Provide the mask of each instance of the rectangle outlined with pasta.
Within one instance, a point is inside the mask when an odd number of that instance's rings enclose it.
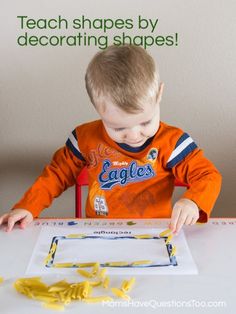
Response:
[[[89,236],[73,235],[73,237],[69,236],[57,236],[53,237],[48,256],[46,260],[45,266],[48,267],[73,268],[79,268],[81,264],[85,263],[98,262],[101,267],[115,267],[124,268],[131,267],[133,268],[142,267],[178,266],[176,256],[171,256],[172,248],[172,244],[166,244],[165,241],[167,237],[162,237],[148,236],[143,238],[139,238],[139,235],[135,236],[110,237],[96,236]],[[71,256],[71,249],[74,253],[73,260],[68,260],[67,256]],[[129,242],[129,245],[133,249],[126,250],[125,248]],[[101,252],[105,253],[101,256]],[[98,256],[100,257],[98,261]]]
[[[170,243],[166,245],[165,241],[166,237],[160,239],[159,234],[165,229],[157,228],[136,228],[127,226],[126,228],[79,228],[75,226],[71,227],[53,227],[43,226],[39,235],[26,271],[26,275],[63,274],[74,274],[80,263],[99,263],[101,267],[106,267],[109,274],[120,275],[139,275],[168,274],[172,275],[193,274],[197,274],[197,268],[194,262],[183,231],[173,238]],[[125,265],[110,266],[106,263],[125,262]],[[170,256],[174,245],[177,249],[175,256]],[[149,239],[138,237],[144,234],[150,235]],[[145,262],[140,264],[139,261]],[[64,263],[67,265],[59,265]]]

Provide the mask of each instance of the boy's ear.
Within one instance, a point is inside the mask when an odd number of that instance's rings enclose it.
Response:
[[[164,83],[162,82],[159,87],[157,99],[157,102],[160,103],[162,98],[163,91],[164,87]]]

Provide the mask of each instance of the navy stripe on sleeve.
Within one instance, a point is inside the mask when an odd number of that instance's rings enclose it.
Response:
[[[179,139],[176,144],[175,148],[171,154],[167,162],[167,168],[172,168],[175,166],[180,162],[197,147],[196,143],[193,140],[187,133],[184,133]]]
[[[77,141],[76,130],[73,130],[66,142],[66,145],[72,152],[76,157],[83,161],[85,161],[85,159],[81,153],[79,149],[78,143]]]

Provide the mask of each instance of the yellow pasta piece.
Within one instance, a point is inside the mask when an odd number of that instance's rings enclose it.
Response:
[[[29,286],[32,288],[34,288],[40,290],[47,290],[47,285],[42,282],[41,283],[41,278],[39,277],[32,277],[30,278],[22,278],[17,280],[16,284],[20,285]]]
[[[177,252],[176,246],[172,246],[172,250],[170,255],[172,256],[176,255],[176,250]]]
[[[173,232],[169,229],[167,229],[165,230],[159,234],[159,237],[163,237],[167,236]]]
[[[3,277],[0,276],[0,284],[4,281]]]
[[[72,296],[73,292],[73,288],[69,287],[71,288],[69,288],[66,290],[64,304],[69,304],[71,301]]]
[[[89,293],[89,288],[90,286],[88,281],[86,281],[85,280],[84,285],[82,292],[82,296],[85,298],[88,297]]]
[[[64,304],[67,305],[71,303],[71,297],[66,297],[65,301],[64,299]]]
[[[76,263],[75,266],[82,268],[91,267],[95,266],[96,263],[94,262],[91,262],[87,263]]]
[[[72,287],[72,291],[71,298],[73,299],[77,299],[77,286],[73,286],[75,287]]]
[[[64,291],[60,291],[62,292],[58,292],[58,295],[61,302],[64,302],[66,298]]]
[[[135,277],[132,277],[129,281],[125,281],[125,284],[124,285],[122,284],[121,290],[125,292],[127,292],[131,290],[136,280],[135,281]]]
[[[116,262],[108,262],[104,264],[107,266],[125,266],[129,265],[129,263],[124,261],[120,261]]]
[[[49,252],[49,254],[52,254],[56,251],[57,245],[58,244],[54,243],[53,244]]]
[[[62,311],[65,309],[64,305],[57,303],[43,303],[43,307],[47,309],[51,309],[55,310]]]
[[[152,261],[150,260],[139,260],[141,261],[136,261],[131,263],[132,267],[133,266],[141,265],[152,264]]]
[[[89,281],[91,282],[89,282],[91,286],[99,286],[103,283],[101,281],[93,282]]]
[[[66,286],[71,285],[65,280],[61,280],[57,282],[52,284],[53,285],[49,285],[49,287],[60,286]]]
[[[51,292],[56,292],[63,291],[70,286],[65,280],[57,282],[56,283],[48,287],[48,291]]]
[[[104,268],[99,272],[98,277],[102,279],[105,277],[107,270],[108,269]]]
[[[77,272],[78,273],[82,276],[87,278],[91,278],[95,277],[94,274],[82,269],[78,269]]]
[[[146,239],[153,238],[153,236],[149,234],[143,234],[139,235],[135,235],[134,237],[138,239]]]
[[[81,300],[82,298],[82,289],[79,285],[77,288],[76,286],[76,298],[77,300]]]
[[[66,238],[83,238],[87,236],[84,234],[69,234],[69,236],[68,234]]]
[[[108,288],[110,281],[110,277],[106,276],[103,282],[103,286],[106,290]]]
[[[123,291],[117,288],[111,288],[112,293],[116,296],[120,298],[122,298],[126,300],[130,300],[130,296],[126,295]]]
[[[124,293],[126,290],[125,288],[128,282],[127,280],[123,280],[121,287],[121,289]]]
[[[83,301],[87,303],[105,302],[103,301],[107,302],[112,301],[114,300],[110,297],[108,296],[97,296],[99,297],[94,297],[84,298]]]
[[[100,263],[96,262],[94,266],[93,265],[92,273],[95,277],[96,276],[99,270]]]
[[[91,296],[93,289],[93,288],[90,284],[89,287],[87,297],[90,296]]]
[[[82,294],[83,290],[83,286],[79,285],[77,286],[75,286],[72,288],[71,299],[77,300],[81,300],[83,296]]]
[[[58,294],[60,301],[64,303],[65,304],[69,304],[71,301],[71,292],[72,288],[68,288],[63,291],[59,292],[58,293]]]
[[[25,294],[25,290],[24,287],[16,283],[14,283],[14,286],[17,291],[23,294]]]
[[[78,287],[78,286],[82,287],[83,286],[85,281],[81,281],[83,282],[79,282],[70,284],[70,287]]]
[[[50,254],[49,253],[45,259],[44,258],[44,263],[45,265],[49,263],[49,262],[52,258],[52,255]]]
[[[167,238],[165,242],[167,244],[169,244],[173,237],[173,236],[171,233]]]
[[[32,294],[29,293],[29,290],[21,287],[20,288],[16,288],[16,290],[22,294],[23,294],[31,298],[33,298]]]
[[[53,267],[58,268],[69,268],[74,266],[74,263],[55,263],[53,266]]]

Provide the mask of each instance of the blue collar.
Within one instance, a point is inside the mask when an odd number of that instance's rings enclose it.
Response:
[[[146,148],[152,141],[155,136],[154,134],[154,136],[148,139],[147,140],[142,146],[138,147],[134,147],[127,145],[129,144],[121,143],[117,143],[116,141],[116,144],[126,151],[135,153],[140,152]]]

